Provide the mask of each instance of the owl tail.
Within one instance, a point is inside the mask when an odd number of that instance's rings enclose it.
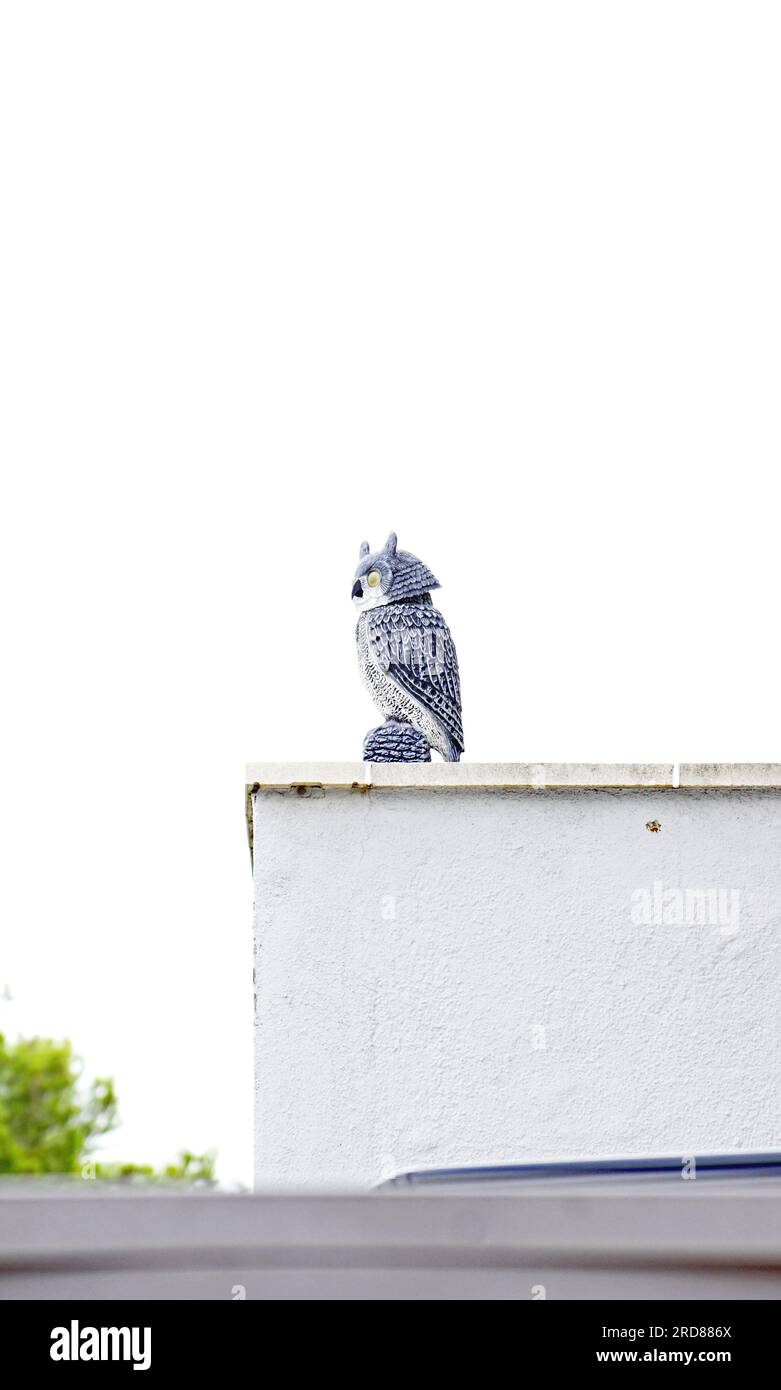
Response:
[[[448,735],[447,737],[447,752],[445,760],[452,762],[460,762],[461,750]]]

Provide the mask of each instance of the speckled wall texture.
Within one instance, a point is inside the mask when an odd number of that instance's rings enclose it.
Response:
[[[256,1184],[370,1184],[411,1168],[524,1161],[540,1157],[704,1152],[781,1146],[781,790],[414,790],[374,788],[367,790],[258,791],[254,798],[256,989]]]

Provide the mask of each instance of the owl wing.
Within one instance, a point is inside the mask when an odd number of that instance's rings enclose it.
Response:
[[[464,749],[458,664],[455,646],[447,624],[439,611],[432,606],[415,603],[394,603],[368,610],[368,634],[372,653],[381,668],[409,695],[420,702],[437,718],[460,752]]]

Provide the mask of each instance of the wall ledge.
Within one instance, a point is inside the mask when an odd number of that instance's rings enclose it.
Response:
[[[327,789],[411,788],[432,789],[456,788],[529,790],[566,788],[605,789],[635,788],[644,789],[704,788],[760,788],[781,789],[781,763],[681,763],[678,768],[673,764],[627,763],[458,763],[386,764],[359,762],[260,762],[247,765],[246,782],[248,790],[286,790],[311,787]]]
[[[318,787],[331,789],[408,788],[436,789],[441,788],[512,789],[566,788],[671,787],[673,783],[673,764],[523,763],[425,763],[391,764],[360,762],[337,763],[250,763],[247,768],[247,786],[255,790]]]
[[[368,791],[372,789],[469,790],[610,790],[631,789],[660,791],[686,789],[781,789],[781,763],[691,763],[673,764],[629,763],[476,763],[383,764],[362,762],[259,762],[247,764],[245,779],[245,808],[250,854],[253,848],[252,794],[261,791],[297,792],[303,795],[307,789]]]

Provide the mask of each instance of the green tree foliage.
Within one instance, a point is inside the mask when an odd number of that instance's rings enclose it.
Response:
[[[164,1180],[211,1183],[215,1181],[215,1162],[213,1154],[196,1154],[186,1150],[180,1152],[176,1161],[167,1165],[161,1170],[156,1170],[150,1166],[124,1163],[96,1163],[96,1177],[116,1180],[139,1179]]]
[[[83,1174],[86,1168],[94,1177],[114,1179],[214,1181],[214,1156],[183,1151],[175,1162],[160,1171],[146,1165],[99,1163],[92,1158],[96,1145],[118,1124],[117,1099],[112,1079],[96,1078],[85,1089],[80,1086],[80,1064],[69,1041],[57,1042],[43,1038],[27,1038],[10,1045],[0,1033],[0,1174]]]

